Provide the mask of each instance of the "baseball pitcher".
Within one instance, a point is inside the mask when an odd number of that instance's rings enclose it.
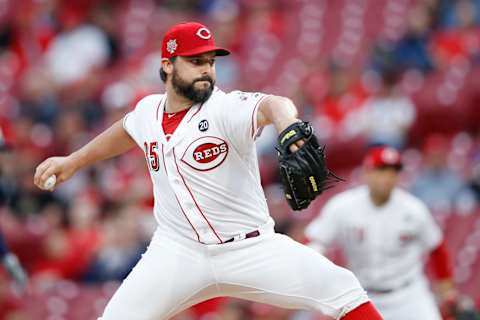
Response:
[[[274,232],[274,223],[269,214],[261,185],[254,142],[260,128],[272,123],[280,134],[278,144],[281,173],[284,181],[287,200],[294,210],[304,208],[327,187],[331,175],[325,167],[323,149],[319,147],[310,125],[299,120],[295,106],[288,98],[257,93],[235,91],[227,93],[215,86],[215,58],[229,54],[228,50],[216,46],[211,31],[202,24],[191,22],[174,25],[163,37],[160,77],[166,84],[166,93],[145,96],[125,117],[77,151],[65,157],[48,158],[37,167],[34,179],[37,186],[51,190],[79,170],[95,162],[124,153],[136,145],[144,151],[154,190],[154,215],[159,225],[146,252],[110,300],[101,318],[105,320],[166,320],[190,306],[214,297],[228,296],[266,303],[282,307],[314,310],[336,319],[353,320],[382,320],[352,272],[335,265],[320,254],[288,237]],[[57,177],[55,186],[44,185],[51,176]]]

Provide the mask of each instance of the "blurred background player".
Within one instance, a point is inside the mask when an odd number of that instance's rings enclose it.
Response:
[[[320,214],[306,229],[306,236],[321,250],[336,242],[344,254],[348,268],[356,274],[387,320],[413,320],[417,319],[434,320],[442,319],[424,272],[424,256],[430,256],[438,281],[437,286],[440,299],[444,301],[451,298],[454,293],[452,282],[451,264],[442,233],[425,204],[415,197],[397,186],[402,165],[400,152],[391,147],[373,147],[364,158],[364,174],[365,184],[339,194],[332,198],[323,208]]]

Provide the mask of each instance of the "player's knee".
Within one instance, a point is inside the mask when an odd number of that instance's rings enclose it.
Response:
[[[369,301],[367,294],[361,285],[354,273],[347,269],[337,266],[336,275],[337,273],[334,283],[343,289],[341,296],[335,303],[336,306],[340,312],[340,314],[344,314],[354,309],[360,305],[364,303]]]
[[[340,286],[342,287],[357,288],[362,288],[357,278],[354,274],[354,273],[347,269],[337,266],[336,267],[336,272],[335,283]]]
[[[312,281],[312,285],[309,289],[312,296],[318,302],[311,308],[332,317],[336,318],[352,310],[361,304],[367,302],[368,298],[366,293],[363,289],[355,275],[350,271],[344,268],[338,266],[330,262],[326,267],[325,263],[320,276],[314,278],[319,281]]]
[[[342,296],[349,292],[358,292],[359,295],[365,291],[363,289],[355,275],[347,269],[337,266],[329,261],[322,264],[322,268],[319,267],[318,270],[312,271],[312,276],[309,282],[308,288],[313,296],[330,297]]]

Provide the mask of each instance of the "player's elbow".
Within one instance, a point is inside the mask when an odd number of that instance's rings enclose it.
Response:
[[[293,104],[292,100],[290,98],[282,96],[275,95],[271,95],[268,97],[280,103]]]
[[[272,95],[268,97],[270,104],[275,108],[283,108],[287,110],[290,115],[296,118],[298,117],[298,111],[296,107],[291,99],[287,97],[274,95]]]
[[[287,121],[291,123],[295,119],[297,119],[298,112],[295,106],[291,100],[285,97],[280,96],[270,95],[262,100],[259,106],[257,117],[257,122],[258,126],[264,126],[272,123],[276,124]]]

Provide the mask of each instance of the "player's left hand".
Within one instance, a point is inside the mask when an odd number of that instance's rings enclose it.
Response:
[[[294,142],[296,143],[291,144],[289,148],[292,153],[293,153],[299,150],[305,143],[305,142],[302,138],[301,140]]]
[[[300,121],[301,122],[295,122],[287,127],[279,134],[277,147],[280,171],[286,199],[293,210],[301,210],[307,208],[312,201],[325,190],[333,186],[334,183],[341,179],[332,174],[326,166],[324,148],[319,146],[317,139],[313,133],[313,129],[309,123]]]
[[[290,127],[291,126],[296,123],[301,123],[302,121],[298,119],[294,118],[295,119],[286,119],[280,124],[276,126],[279,133],[284,132],[286,128]],[[293,153],[300,149],[305,143],[305,142],[304,138],[302,138],[297,141],[294,141],[290,144],[289,149],[291,153]]]

